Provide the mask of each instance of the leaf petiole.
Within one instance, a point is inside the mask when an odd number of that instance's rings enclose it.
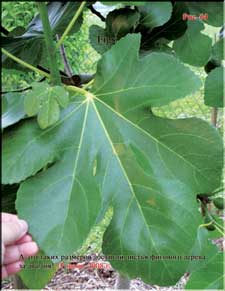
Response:
[[[22,60],[13,55],[3,48],[2,49],[1,48],[2,52],[3,53],[13,60],[27,68],[31,69],[31,70],[44,76],[48,78],[50,78],[50,74],[47,73],[41,70],[40,70],[37,68]]]
[[[57,47],[58,49],[63,42],[65,38],[68,34],[72,28],[82,11],[86,3],[86,1],[83,1],[80,6],[78,10],[76,12],[74,16],[68,25],[63,34],[59,40],[56,45],[56,49]]]
[[[50,78],[53,85],[59,85],[61,84],[61,80],[60,75],[57,64],[56,53],[56,47],[54,41],[53,42],[52,32],[48,16],[48,12],[46,6],[46,4],[42,2],[38,2],[40,3],[37,3],[41,19],[44,32],[44,35],[47,53],[49,61],[50,71]]]
[[[70,91],[75,91],[73,92],[79,93],[83,95],[89,100],[92,100],[96,97],[93,94],[86,90],[85,89],[74,86],[65,86],[66,89]]]

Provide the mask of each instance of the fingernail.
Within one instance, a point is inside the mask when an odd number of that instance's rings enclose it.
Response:
[[[26,221],[25,220],[21,220],[20,218],[19,223],[20,225],[23,230],[23,231],[27,231],[28,229],[28,225]]]

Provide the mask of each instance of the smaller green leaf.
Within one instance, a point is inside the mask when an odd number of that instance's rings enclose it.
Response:
[[[200,1],[189,1],[191,2],[187,2],[188,7],[190,12],[190,14],[194,15],[198,17],[202,14],[205,15],[203,14],[207,15],[207,18],[204,20],[203,21],[210,25],[217,27],[219,27],[223,25],[224,19],[223,21],[224,9],[224,3],[222,0],[221,2],[217,1],[202,2]]]
[[[165,39],[169,41],[176,39],[180,37],[184,34],[187,29],[187,25],[186,21],[183,21],[182,17],[183,13],[187,13],[187,7],[185,2],[175,2],[170,19],[165,23],[161,26],[157,26],[152,29],[147,28],[141,25],[140,26],[139,25],[137,30],[141,32],[142,36],[141,43],[141,49],[144,50],[150,50],[154,47],[156,42]]]
[[[56,99],[61,107],[66,108],[64,107],[68,106],[69,100],[69,92],[65,90],[62,86],[55,86],[51,88],[51,93]]]
[[[46,83],[33,83],[32,85],[33,89],[25,96],[24,105],[24,109],[28,116],[33,116],[38,115],[38,123],[41,128],[44,129],[58,121],[60,114],[60,110],[59,106],[64,108],[68,105],[69,101],[69,93],[61,86],[50,86]]]
[[[57,270],[57,265],[52,263],[52,261],[45,255],[43,251],[39,251],[39,252],[35,257],[31,257],[25,260],[25,267],[19,274],[19,275],[26,286],[27,288],[34,289],[41,289],[45,287],[51,279]]]
[[[18,122],[20,120],[24,118],[25,116],[24,107],[23,109],[24,98],[24,94],[19,93],[15,92],[16,93],[11,92],[13,93],[8,93],[2,96],[2,127],[3,129]]]
[[[26,95],[24,99],[24,109],[27,115],[30,116],[34,116],[38,113],[40,105],[40,99],[36,93],[37,92],[32,91]]]
[[[198,66],[202,66],[206,64],[210,57],[211,51],[212,39],[209,37],[201,33],[201,32],[204,28],[204,26],[201,22],[197,21],[192,21],[188,22],[188,28],[186,32],[183,36],[173,42],[173,49],[174,49],[176,53],[182,61],[191,65]]]
[[[105,29],[97,25],[92,25],[89,29],[89,36],[90,42],[93,48],[100,54],[102,54],[108,50],[112,45],[114,41],[115,43],[115,37],[114,39],[110,38],[109,37],[106,32]]]
[[[204,102],[207,106],[218,107],[222,107],[224,106],[223,97],[223,90],[224,80],[223,82],[224,76],[224,67],[217,67],[209,73],[207,77],[205,82],[204,95]]]
[[[224,38],[223,38],[219,40],[213,45],[212,50],[212,57],[216,60],[223,60],[224,58]]]
[[[44,129],[52,125],[56,122],[57,122],[60,116],[60,111],[59,106],[57,102],[53,97],[53,96],[49,94],[48,97],[43,104],[42,104],[38,114],[37,120],[39,125],[42,129]]]
[[[139,10],[141,13],[141,24],[149,28],[151,28],[162,25],[170,19],[172,11],[172,4],[169,2],[149,2],[144,5],[145,6],[141,6],[140,5]]]

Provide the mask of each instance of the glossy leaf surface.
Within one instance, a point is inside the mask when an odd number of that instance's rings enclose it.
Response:
[[[189,21],[188,24],[188,28],[186,32],[183,36],[173,42],[173,49],[174,49],[176,53],[182,61],[191,65],[198,66],[202,66],[206,64],[210,57],[211,51],[212,39],[206,35],[205,35],[200,32],[204,29],[204,25],[200,22],[196,20],[197,21]]]

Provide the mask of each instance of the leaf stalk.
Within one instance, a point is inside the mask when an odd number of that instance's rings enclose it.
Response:
[[[50,74],[47,73],[41,70],[22,60],[13,55],[9,52],[3,48],[2,49],[1,48],[2,52],[3,53],[18,63],[29,69],[46,77],[50,78]]]
[[[83,1],[80,6],[78,10],[76,12],[74,16],[68,25],[63,34],[56,45],[57,48],[59,48],[62,44],[65,38],[68,34],[77,20],[81,13],[86,3],[86,1]]]
[[[53,38],[52,31],[49,20],[48,15],[48,13],[46,5],[44,2],[39,2],[37,3],[43,27],[44,34],[46,46],[50,69],[50,78],[53,85],[59,85],[61,84],[61,80],[60,75],[57,64],[56,51],[56,47]]]

